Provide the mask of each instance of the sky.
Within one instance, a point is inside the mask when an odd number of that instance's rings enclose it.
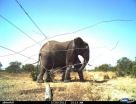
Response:
[[[17,61],[22,62],[22,64],[31,63],[35,63],[38,59],[38,54],[41,47],[44,43],[50,40],[64,41],[71,40],[77,37],[80,37],[89,44],[90,50],[90,58],[89,63],[93,66],[87,68],[93,68],[102,64],[107,64],[116,65],[117,60],[123,57],[127,57],[134,61],[136,54],[136,45],[135,47],[136,41],[136,0],[18,0],[27,12],[40,28],[48,38],[47,40],[44,35],[39,32],[39,31],[25,14],[16,2],[15,0],[0,0],[0,14],[6,18],[22,30],[29,35],[32,39],[29,38],[3,19],[0,16],[0,46],[3,46],[15,51],[18,52],[23,51],[20,53],[33,59],[29,59],[25,57],[5,49],[0,48],[0,61],[3,65],[3,68],[7,67],[10,62]],[[74,31],[84,28],[90,26],[90,28],[87,28],[81,31],[75,32]],[[57,35],[65,33],[71,33],[66,35],[56,36]],[[113,20],[132,20],[130,21],[112,21]],[[105,21],[111,21],[113,22],[103,22]],[[40,44],[36,44],[37,41]]]

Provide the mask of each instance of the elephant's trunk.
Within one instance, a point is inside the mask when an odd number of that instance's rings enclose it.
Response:
[[[87,63],[85,60],[84,62],[80,68],[79,70],[82,71],[85,67]]]

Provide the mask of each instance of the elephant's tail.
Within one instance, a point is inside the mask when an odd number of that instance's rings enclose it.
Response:
[[[39,65],[40,59],[41,54],[40,52],[38,59],[39,60],[31,64],[35,64],[38,63]]]
[[[40,62],[41,53],[39,53],[38,62]]]
[[[38,62],[38,66],[42,65],[41,64],[41,53],[39,53]]]
[[[40,70],[41,60],[40,62],[41,57],[40,59],[41,55],[41,53],[39,53],[39,57],[38,58],[36,71],[37,73],[36,72],[38,78],[38,75]]]

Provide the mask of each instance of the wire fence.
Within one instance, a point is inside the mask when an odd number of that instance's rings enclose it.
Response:
[[[7,75],[5,73],[1,74],[0,73],[1,78],[0,76],[0,99],[1,101],[5,100],[22,100],[26,99],[30,101],[30,100],[32,101],[36,100],[40,100],[40,101],[44,99],[44,93],[45,85],[41,84],[37,84],[33,82],[26,81],[27,79],[30,80],[29,77],[22,82],[18,82],[19,80],[18,78],[22,81],[21,77],[18,77],[19,74],[11,74],[11,76]],[[38,56],[37,54],[36,54],[29,56],[22,54],[22,52],[26,51],[26,50],[31,48],[37,45],[37,43],[40,47],[40,43],[41,43],[46,40],[48,43],[49,39],[50,39],[61,36],[66,35],[78,33],[78,32],[83,31],[105,23],[116,22],[131,22],[136,20],[122,19],[118,19],[102,21],[95,23],[95,24],[84,27],[71,32],[60,34],[58,34],[48,38],[42,30],[32,18],[22,5],[18,0],[15,0],[15,1],[19,6],[21,9],[30,20],[33,24],[38,30],[41,34],[41,35],[45,37],[46,38],[42,40],[37,42],[33,37],[29,35],[25,32],[23,30],[8,19],[2,15],[0,13],[0,17],[12,26],[18,30],[23,34],[28,37],[28,38],[34,42],[34,44],[26,47],[23,49],[17,52],[17,51],[10,49],[7,47],[0,45],[0,48],[2,48],[11,52],[13,53],[9,54],[1,55],[0,57],[6,57],[18,54],[19,55],[24,57],[28,59],[23,62],[25,62],[29,60],[37,61],[37,59],[32,58],[37,55]],[[115,45],[115,46],[108,50],[112,51],[118,46],[119,40]],[[74,49],[67,49],[65,50],[53,50],[56,51],[69,51]],[[89,48],[76,48],[76,50],[82,50],[87,49]],[[84,62],[82,63],[73,64],[73,66],[84,64]],[[67,65],[61,68],[60,69],[66,68],[67,66]],[[48,51],[52,51],[50,50],[45,50]],[[11,95],[15,95],[16,96],[11,96]],[[12,79],[12,83],[11,81],[10,79]],[[41,95],[38,93],[42,93]],[[15,76],[17,76],[16,79]],[[46,51],[41,51],[44,52]],[[90,63],[89,65],[91,66]],[[53,69],[53,64],[52,67]],[[94,60],[93,58],[92,60]],[[6,99],[5,98],[6,95]]]
[[[47,37],[37,24],[27,12],[21,4],[21,3],[18,2],[18,0],[15,0],[16,2],[26,15],[34,25],[40,32],[45,38],[45,39],[49,39]]]
[[[9,23],[11,24],[19,30],[24,34],[27,36],[29,37],[27,38],[29,38],[35,42],[36,43],[32,45],[27,47],[20,51],[13,54],[9,54],[1,56],[0,57],[4,57],[12,55],[15,55],[16,53],[20,53],[32,47],[33,47],[38,44],[40,45],[41,42],[45,41],[45,39],[41,40],[42,41],[37,42],[32,38],[28,35],[15,25],[11,22],[8,22],[10,20],[5,19],[5,16],[4,18],[1,14],[0,17],[1,17],[5,20]],[[119,21],[117,22],[122,21],[134,21],[132,20],[125,20],[121,19],[123,20],[112,20],[106,21],[102,21],[90,26],[88,26],[84,28],[79,29],[75,31],[69,33],[59,34],[49,38],[47,39],[52,39],[52,38],[64,35],[74,34],[73,33],[85,30],[89,28],[91,28],[100,24],[107,23],[108,22],[112,22],[117,21],[115,22]],[[111,50],[115,49],[117,47],[118,43],[117,41],[115,48],[114,46]]]

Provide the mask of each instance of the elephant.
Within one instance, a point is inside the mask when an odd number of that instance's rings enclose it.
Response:
[[[60,67],[63,73],[62,76],[62,81],[67,82],[71,82],[70,73],[73,68],[78,73],[80,80],[80,81],[84,81],[83,72],[83,70],[87,64],[89,60],[89,47],[88,43],[86,43],[81,37],[77,37],[72,40],[63,42],[59,42],[54,40],[49,41],[42,46],[39,53],[40,71],[39,76],[38,74],[37,81],[38,83],[42,83],[44,82],[43,77],[45,73],[46,79],[45,77],[45,82],[52,82],[52,80],[50,74],[49,75],[50,70],[56,70],[56,68]],[[84,59],[83,63],[81,63],[78,57],[78,55],[81,55],[83,58]]]

